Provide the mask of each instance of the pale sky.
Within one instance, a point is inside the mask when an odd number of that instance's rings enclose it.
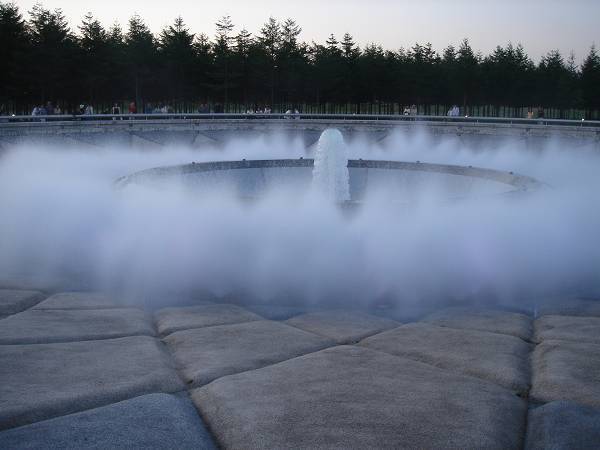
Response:
[[[295,19],[303,29],[301,40],[324,42],[331,32],[339,39],[345,32],[350,32],[361,46],[371,42],[379,43],[389,49],[412,46],[416,42],[431,42],[436,50],[440,51],[450,43],[456,45],[465,37],[469,38],[474,49],[487,54],[498,44],[521,42],[530,56],[537,62],[540,56],[553,49],[559,49],[565,57],[573,50],[579,63],[587,53],[592,43],[600,44],[600,0],[331,0],[327,1],[309,0],[225,0],[213,1],[191,0],[107,0],[97,1],[75,0],[42,0],[42,4],[48,9],[61,8],[74,30],[86,12],[91,11],[106,27],[117,21],[125,28],[128,18],[137,12],[155,33],[181,15],[192,32],[203,32],[212,37],[214,33],[214,23],[223,15],[230,15],[238,31],[243,27],[256,34],[269,16],[282,20],[288,17]],[[38,0],[13,0],[25,14]]]

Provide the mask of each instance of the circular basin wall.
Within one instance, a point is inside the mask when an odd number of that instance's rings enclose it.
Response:
[[[506,172],[471,167],[435,164],[369,160],[348,160],[351,201],[361,201],[373,196],[399,200],[408,200],[424,193],[431,193],[447,198],[453,198],[477,195],[490,195],[529,191],[539,187],[540,183],[531,178]],[[201,192],[227,191],[243,197],[260,197],[268,192],[286,190],[303,192],[309,189],[312,181],[313,159],[288,159],[284,160],[259,160],[198,163],[149,169],[118,179],[118,185],[138,184],[159,186],[165,184],[177,183]]]

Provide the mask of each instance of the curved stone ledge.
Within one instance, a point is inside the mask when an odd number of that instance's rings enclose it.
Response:
[[[348,161],[350,196],[352,202],[365,200],[371,195],[385,196],[394,201],[409,201],[425,187],[430,194],[436,192],[443,198],[452,199],[464,198],[474,193],[478,195],[494,195],[537,190],[545,186],[533,178],[509,172],[466,166],[412,162],[358,159]],[[200,191],[210,191],[214,189],[226,188],[242,197],[253,198],[262,196],[271,189],[290,188],[294,191],[305,191],[309,189],[312,179],[313,159],[293,159],[251,160],[209,162],[160,167],[143,170],[117,179],[116,185],[122,188],[130,184],[141,184],[161,186],[165,183],[174,180]]]

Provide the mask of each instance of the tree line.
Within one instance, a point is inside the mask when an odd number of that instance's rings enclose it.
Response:
[[[600,57],[593,45],[581,65],[576,65],[573,54],[566,58],[557,50],[550,51],[536,65],[521,45],[499,46],[487,56],[475,51],[466,38],[457,46],[450,45],[440,54],[428,43],[391,51],[372,43],[361,49],[348,32],[338,40],[333,34],[323,43],[300,41],[301,28],[292,18],[280,22],[271,17],[255,35],[244,29],[236,34],[230,16],[223,17],[216,24],[216,32],[212,38],[203,33],[192,33],[180,16],[155,36],[138,14],[131,17],[125,29],[116,24],[107,29],[90,13],[75,29],[71,28],[61,10],[49,10],[38,4],[25,16],[14,3],[0,3],[0,104],[4,113],[28,113],[34,105],[52,101],[66,111],[75,111],[81,103],[95,104],[98,113],[116,103],[120,105],[135,101],[140,113],[152,105],[169,105],[177,110],[194,111],[200,103],[210,105],[213,110],[242,111],[268,105],[275,111],[290,108],[309,109],[313,112],[385,113],[398,112],[405,105],[419,105],[419,113],[439,113],[450,105],[459,105],[465,113],[476,112],[489,115],[518,114],[520,109],[529,107],[553,109],[562,118],[578,109],[590,118],[598,118],[600,107]]]

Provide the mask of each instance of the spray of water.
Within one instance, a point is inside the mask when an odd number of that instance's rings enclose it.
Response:
[[[519,198],[475,198],[455,203],[440,203],[427,192],[408,205],[395,206],[373,197],[348,218],[331,199],[308,195],[292,197],[277,190],[249,205],[230,195],[197,196],[175,184],[158,188],[133,185],[124,190],[114,189],[114,179],[145,168],[207,160],[298,157],[306,153],[300,144],[280,137],[228,143],[221,149],[207,147],[199,149],[172,148],[145,152],[114,146],[104,150],[83,150],[24,145],[10,149],[0,157],[0,278],[27,277],[62,283],[61,288],[113,290],[135,298],[153,295],[167,299],[174,295],[238,295],[279,302],[291,296],[306,302],[338,302],[366,304],[386,299],[404,304],[417,304],[434,299],[443,303],[471,297],[481,302],[504,301],[518,302],[565,294],[599,295],[600,289],[600,208],[598,172],[600,158],[594,146],[574,148],[552,140],[543,150],[530,150],[520,141],[495,142],[472,149],[454,138],[435,139],[427,134],[399,134],[375,145],[359,139],[347,143],[350,158],[413,160],[471,165],[520,172],[549,183],[554,188]],[[326,191],[338,200],[346,197],[338,164],[341,153],[316,154],[315,180],[325,180]],[[339,134],[329,132],[324,139],[338,149]],[[335,161],[321,164],[321,157]]]
[[[318,142],[314,160],[313,177],[313,186],[319,191],[333,201],[338,202],[342,202],[350,200],[349,179],[347,149],[342,135],[340,131],[336,129],[327,129],[321,135]]]

